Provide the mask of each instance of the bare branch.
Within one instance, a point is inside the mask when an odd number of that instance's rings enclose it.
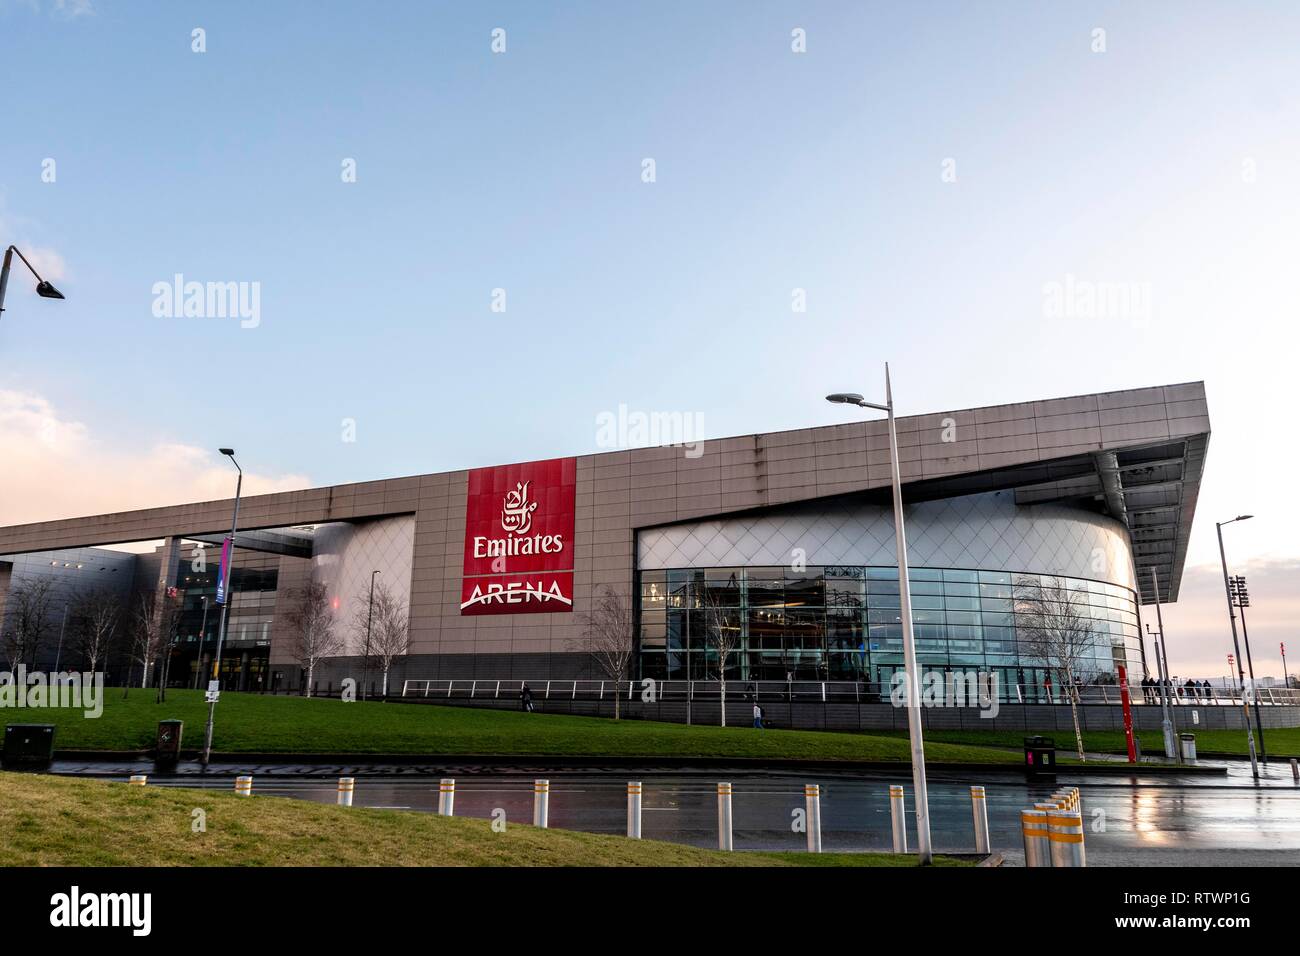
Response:
[[[9,669],[14,670],[20,663],[34,668],[37,653],[51,627],[50,614],[53,597],[53,580],[43,577],[23,581],[12,588],[6,600],[7,615],[7,627],[3,636],[4,651],[9,662]]]
[[[635,644],[631,611],[623,595],[607,584],[593,603],[593,611],[579,616],[583,627],[580,638],[576,643],[589,654],[605,676],[616,683],[615,702],[615,720],[620,718],[620,696],[616,686],[629,679]]]
[[[339,654],[343,643],[336,631],[334,611],[330,604],[325,584],[313,578],[305,586],[291,591],[288,621],[293,634],[292,653],[306,671],[306,696],[311,697],[315,668],[322,659]]]
[[[1021,578],[1016,581],[1014,594],[1017,637],[1023,656],[1038,661],[1064,678],[1073,716],[1077,750],[1080,760],[1085,759],[1077,708],[1078,704],[1077,681],[1091,665],[1102,637],[1090,608],[1086,592],[1069,587],[1067,582],[1059,578]]]

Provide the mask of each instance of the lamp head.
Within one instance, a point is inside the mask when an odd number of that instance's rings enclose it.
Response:
[[[830,403],[861,405],[864,401],[863,395],[855,393],[835,393],[825,397]]]
[[[231,457],[234,455],[234,449],[230,448],[218,448],[218,452],[224,456]]]
[[[42,280],[37,283],[36,290],[37,294],[41,297],[52,299],[63,299],[66,297],[60,292],[49,282],[45,280]]]

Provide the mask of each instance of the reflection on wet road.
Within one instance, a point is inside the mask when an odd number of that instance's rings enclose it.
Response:
[[[355,806],[435,812],[439,776],[456,777],[455,815],[488,819],[499,808],[510,822],[531,823],[532,780],[541,775],[551,780],[550,826],[612,835],[626,833],[626,780],[644,781],[643,837],[706,847],[716,847],[716,780],[732,781],[736,849],[804,849],[804,836],[792,830],[793,810],[803,807],[803,783],[820,782],[824,849],[831,850],[890,849],[888,783],[904,783],[911,809],[912,781],[908,774],[756,773],[728,770],[685,772],[664,767],[555,770],[522,762],[511,768],[468,767],[219,765],[206,772],[187,764],[166,775],[155,774],[152,764],[56,764],[53,771],[123,780],[131,773],[148,772],[150,785],[232,789],[235,774],[253,773],[255,794],[335,803],[338,775],[356,776]],[[1272,764],[1259,785],[1252,784],[1247,765],[1232,764],[1226,776],[1059,776],[1057,784],[1081,787],[1089,856],[1141,848],[1300,850],[1300,791],[1286,765]],[[945,771],[930,778],[931,825],[935,850],[968,851],[974,848],[969,784],[985,785],[994,848],[1020,847],[1018,811],[1054,790],[1054,785],[1028,786],[1017,773],[983,773],[976,779]]]

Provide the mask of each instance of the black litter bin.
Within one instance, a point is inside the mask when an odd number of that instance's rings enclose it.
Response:
[[[7,767],[33,767],[46,766],[53,760],[55,726],[38,724],[8,724],[5,728],[3,748],[3,764]]]
[[[1053,738],[1035,736],[1024,738],[1024,761],[1026,776],[1030,778],[1054,778],[1056,762],[1055,757],[1055,747]]]
[[[183,721],[176,719],[158,721],[155,754],[156,761],[160,763],[176,763],[179,759],[183,728]]]

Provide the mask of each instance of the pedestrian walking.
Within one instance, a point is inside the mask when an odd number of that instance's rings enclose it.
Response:
[[[521,710],[532,713],[534,709],[531,690],[525,681],[521,687],[520,695],[521,705]]]
[[[754,703],[753,708],[753,727],[756,729],[764,729],[763,724],[763,709],[758,703]]]
[[[1212,686],[1208,680],[1204,680],[1202,683],[1202,687],[1205,699],[1208,701],[1214,698]]]

